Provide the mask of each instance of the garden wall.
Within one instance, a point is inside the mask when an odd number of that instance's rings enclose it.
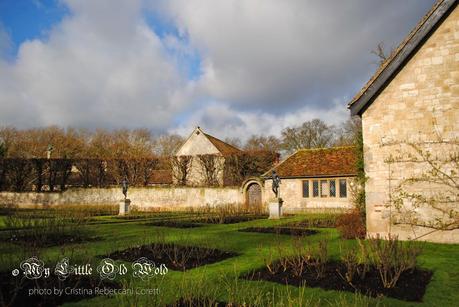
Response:
[[[132,200],[132,204],[142,209],[160,208],[171,209],[189,207],[212,206],[217,206],[229,204],[242,204],[244,199],[241,189],[236,187],[215,188],[201,187],[171,187],[166,187],[130,188],[128,192],[128,198]],[[0,192],[0,204],[14,204],[20,207],[34,207],[73,204],[88,204],[92,205],[101,204],[118,204],[123,198],[120,188],[73,188],[63,192],[45,193],[23,192],[24,193],[6,192]]]

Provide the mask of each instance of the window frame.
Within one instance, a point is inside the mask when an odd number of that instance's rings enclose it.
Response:
[[[312,180],[312,188],[313,196],[311,197],[315,198],[318,198],[320,195],[320,189],[319,180]],[[316,191],[314,187],[316,184],[317,186],[317,194],[315,193]]]
[[[302,183],[302,190],[303,198],[310,198],[310,186],[309,181],[311,180],[303,180]],[[307,189],[305,189],[305,184],[307,185]],[[307,191],[307,195],[305,195],[305,191]]]
[[[348,187],[347,180],[348,182],[347,178],[340,178],[339,181],[339,198],[347,198],[348,196],[348,191],[347,193],[348,188],[347,185]],[[344,194],[343,196],[342,189],[342,182],[344,182]]]
[[[329,197],[334,198],[338,197],[336,196],[337,192],[336,183],[336,179],[329,179]],[[334,190],[333,188],[334,192],[334,195],[330,195],[332,194],[331,191],[332,191],[331,187],[331,185],[332,187],[331,182],[333,182]]]
[[[320,182],[320,192],[319,194],[321,198],[325,198],[328,197],[328,191],[329,193],[328,184],[328,180],[324,179],[321,179]],[[324,185],[325,183],[325,187],[324,189]]]

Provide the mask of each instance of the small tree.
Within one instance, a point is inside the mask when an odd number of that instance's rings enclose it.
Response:
[[[37,192],[41,192],[43,187],[44,176],[44,170],[45,160],[43,159],[32,159],[32,162],[34,167],[36,179],[35,182],[36,190]]]
[[[192,162],[192,157],[190,156],[172,156],[170,160],[171,160],[171,164],[172,172],[174,178],[178,185],[186,185],[189,174],[191,170]]]
[[[222,170],[222,163],[218,156],[210,154],[206,154],[204,155],[198,155],[197,158],[200,164],[201,168],[201,173],[205,186],[218,186],[219,184],[218,176]]]
[[[422,143],[402,142],[396,144],[399,149],[396,154],[392,154],[384,161],[388,167],[389,175],[388,179],[390,188],[389,195],[388,207],[396,211],[391,213],[391,224],[400,224],[425,227],[435,230],[450,230],[459,229],[459,209],[457,205],[459,201],[459,140],[444,141],[440,139],[435,142]],[[418,170],[402,178],[393,178],[398,172],[398,166],[410,164],[410,168]],[[436,149],[437,155],[433,154],[432,148]]]
[[[249,177],[261,175],[272,167],[278,159],[278,155],[276,152],[265,150],[253,150],[225,157],[224,176],[224,184],[236,186],[241,184],[246,179]]]
[[[25,191],[27,185],[30,180],[33,167],[32,163],[28,160],[24,159],[8,159],[7,162],[8,165],[7,168],[9,170],[8,174],[9,180],[14,191],[19,192]]]
[[[0,159],[5,158],[7,154],[7,148],[5,143],[0,141]]]

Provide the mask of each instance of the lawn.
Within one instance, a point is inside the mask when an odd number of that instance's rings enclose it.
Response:
[[[0,235],[4,235],[0,247],[0,272],[11,274],[12,270],[19,267],[20,262],[31,256],[38,256],[53,271],[57,262],[66,256],[72,264],[90,263],[94,270],[105,256],[130,248],[157,242],[200,247],[204,249],[216,249],[234,255],[226,259],[183,271],[168,270],[167,274],[154,276],[149,279],[134,278],[130,272],[115,279],[126,289],[132,289],[132,293],[98,297],[67,303],[70,306],[162,306],[175,302],[180,298],[203,297],[214,299],[218,301],[259,306],[412,306],[454,306],[459,300],[459,245],[434,244],[430,243],[422,244],[423,252],[418,258],[418,266],[433,271],[433,276],[428,286],[422,302],[408,302],[386,297],[375,298],[343,291],[325,290],[320,288],[288,286],[272,282],[247,280],[240,277],[248,272],[265,267],[265,260],[272,256],[272,251],[281,249],[284,256],[293,253],[295,236],[270,233],[243,232],[238,230],[251,227],[266,227],[301,221],[308,217],[304,215],[290,216],[279,221],[275,221],[264,218],[229,224],[200,223],[200,227],[182,228],[151,226],[152,221],[176,220],[196,221],[193,215],[185,213],[174,213],[160,212],[125,219],[114,216],[94,216],[77,231],[90,234],[95,239],[76,244],[68,243],[62,245],[39,248],[7,241],[5,235],[8,231],[5,225],[5,217],[0,217]],[[335,228],[309,228],[318,232],[300,239],[314,244],[324,239],[328,240],[329,258],[339,261],[340,249],[357,246],[356,240],[341,240]],[[117,264],[124,263],[127,269],[131,271],[131,263],[120,260]],[[93,276],[99,278],[98,273],[93,271]],[[145,295],[149,291],[154,294]],[[280,256],[274,253],[274,258]]]

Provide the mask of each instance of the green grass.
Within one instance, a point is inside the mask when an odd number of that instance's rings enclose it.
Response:
[[[68,306],[110,306],[161,305],[172,302],[182,296],[202,295],[212,297],[222,301],[250,302],[263,306],[390,306],[454,306],[459,300],[459,245],[425,244],[423,253],[419,258],[420,266],[434,271],[433,278],[428,287],[422,303],[411,303],[389,298],[375,299],[347,292],[327,291],[318,288],[294,287],[267,282],[237,279],[240,274],[263,266],[270,249],[280,244],[285,254],[291,253],[291,237],[257,233],[237,232],[241,228],[259,226],[273,226],[301,220],[307,217],[300,215],[277,221],[263,219],[235,224],[220,225],[208,224],[198,228],[182,229],[148,226],[144,225],[145,221],[167,218],[185,218],[186,214],[170,214],[163,213],[136,220],[124,220],[108,216],[94,217],[89,225],[85,226],[102,240],[71,246],[46,248],[39,251],[39,257],[51,266],[65,256],[70,258],[71,263],[83,263],[90,261],[95,269],[100,259],[95,257],[141,244],[157,241],[162,236],[169,242],[175,242],[185,245],[196,245],[237,252],[239,256],[184,272],[171,271],[163,278],[155,278],[145,282],[125,276],[119,280],[131,288],[160,288],[160,295],[119,295],[112,297],[99,297],[74,303]],[[10,243],[2,242],[0,246],[1,263],[0,271],[10,270],[18,266],[27,253],[21,246]],[[338,260],[340,245],[352,246],[357,244],[352,240],[342,241],[334,228],[319,228],[319,234],[307,238],[312,241],[318,241],[324,237],[329,238],[330,257]]]

